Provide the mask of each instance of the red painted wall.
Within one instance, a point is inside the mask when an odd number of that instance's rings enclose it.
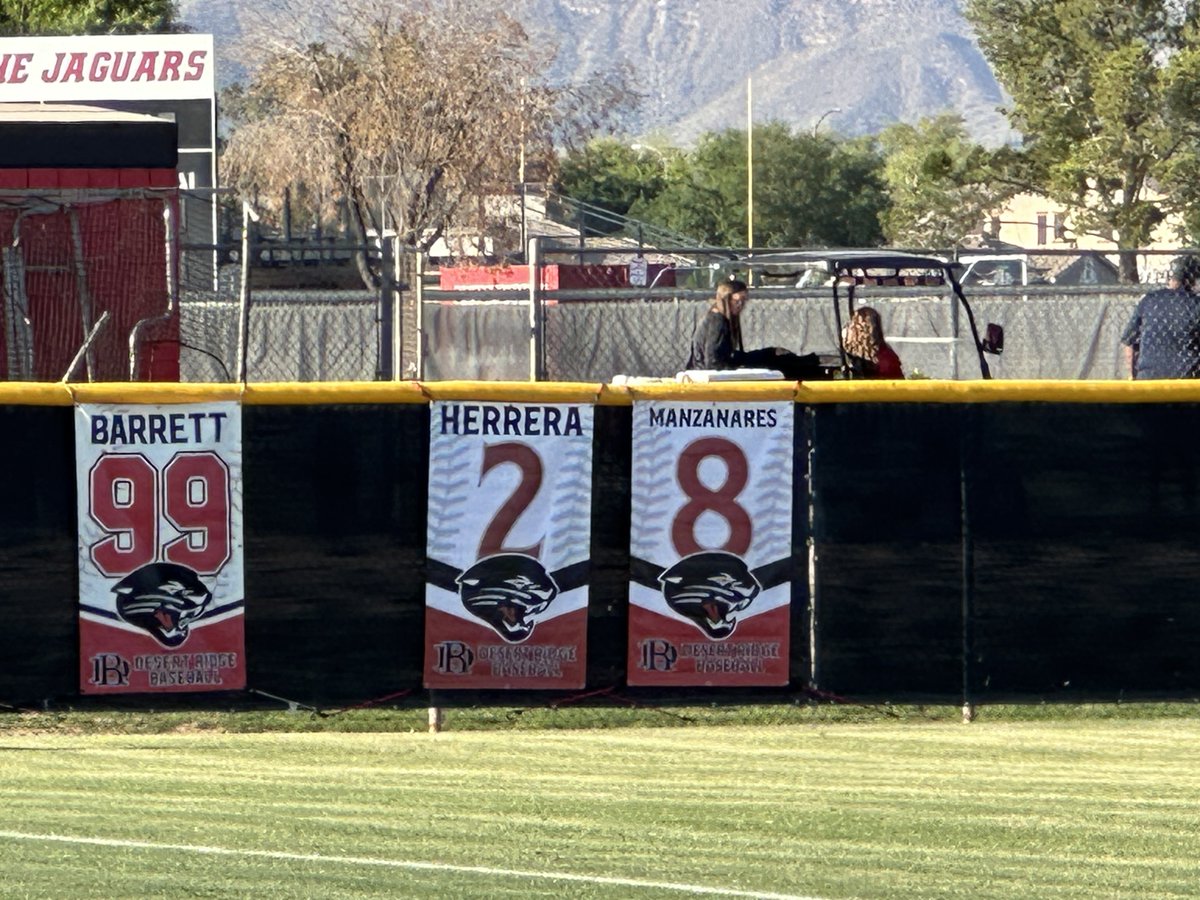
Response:
[[[94,322],[106,310],[111,317],[93,344],[95,366],[90,377],[98,382],[129,380],[129,337],[136,323],[146,319],[157,320],[141,328],[139,380],[179,381],[179,313],[163,319],[168,307],[167,256],[164,236],[163,199],[179,207],[175,169],[88,169],[0,168],[0,245],[12,244],[24,267],[24,281],[32,339],[35,380],[60,381],[82,343],[85,332],[80,298],[82,286],[90,297]],[[103,200],[92,191],[136,188],[156,188],[153,197],[114,197]],[[0,379],[19,377],[19,371],[10,373],[5,330],[0,326]],[[77,258],[69,209],[77,215],[82,257]],[[88,377],[82,363],[73,376],[79,381]],[[72,198],[72,189],[87,192]]]
[[[529,266],[524,265],[506,266],[464,266],[442,267],[439,273],[439,287],[443,290],[497,289],[502,288],[527,289],[530,281]],[[543,290],[578,289],[609,287],[630,287],[628,265],[575,265],[549,264],[541,267]],[[675,286],[675,277],[673,267],[659,264],[648,265],[647,280],[659,286]]]

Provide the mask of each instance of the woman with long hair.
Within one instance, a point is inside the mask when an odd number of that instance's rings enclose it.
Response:
[[[770,347],[747,351],[743,349],[740,317],[748,299],[748,286],[740,280],[729,280],[718,285],[712,304],[695,329],[686,369],[721,370],[743,368],[778,370],[786,379],[799,380],[822,377],[820,362],[816,354],[800,356],[782,347]]]
[[[860,360],[866,377],[886,379],[904,379],[904,375],[900,359],[884,338],[880,315],[874,308],[865,306],[855,310],[846,328],[843,344],[846,353]]]
[[[713,302],[707,313],[697,326],[693,335],[691,354],[687,365],[687,369],[730,369],[748,365],[742,343],[740,316],[748,297],[748,287],[743,281],[729,280],[718,285]]]

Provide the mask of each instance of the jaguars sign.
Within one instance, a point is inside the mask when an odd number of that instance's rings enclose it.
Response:
[[[791,401],[755,403],[640,401],[634,403],[633,424],[630,609],[628,643],[628,681],[630,685],[727,686],[785,685],[788,680],[790,594],[792,575],[792,488],[794,405]]]
[[[589,404],[553,404],[434,401],[431,407],[426,582],[425,686],[435,688],[578,688],[584,685],[590,542],[593,407]]]
[[[83,404],[76,407],[76,445],[79,539],[80,691],[86,693],[235,690],[245,687],[240,405],[232,401],[167,406]]]

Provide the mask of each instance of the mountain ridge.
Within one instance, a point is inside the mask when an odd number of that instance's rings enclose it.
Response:
[[[1019,139],[998,110],[1006,99],[962,14],[963,0],[669,0],[508,0],[503,8],[523,23],[532,39],[559,48],[549,75],[560,83],[575,83],[612,64],[626,64],[644,97],[641,109],[624,127],[632,135],[654,134],[673,144],[686,145],[705,132],[746,126],[748,105],[754,122],[778,120],[799,128],[821,127],[845,136],[872,134],[895,122],[913,122],[945,111],[960,114],[972,138],[992,147]],[[180,20],[195,30],[216,35],[219,79],[223,85],[245,76],[242,38],[252,3],[224,0],[181,0]]]

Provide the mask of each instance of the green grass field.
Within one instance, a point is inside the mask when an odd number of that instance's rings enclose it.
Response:
[[[700,726],[687,713],[615,712],[604,727],[575,728],[565,713],[450,715],[448,732],[426,734],[421,711],[350,715],[325,721],[305,715],[213,714],[6,715],[0,719],[0,846],[4,897],[687,897],[1200,897],[1200,707],[1181,705],[1148,714],[1114,714],[1110,710],[1030,712],[962,724],[952,711],[799,711],[737,725],[737,712],[725,710]]]

